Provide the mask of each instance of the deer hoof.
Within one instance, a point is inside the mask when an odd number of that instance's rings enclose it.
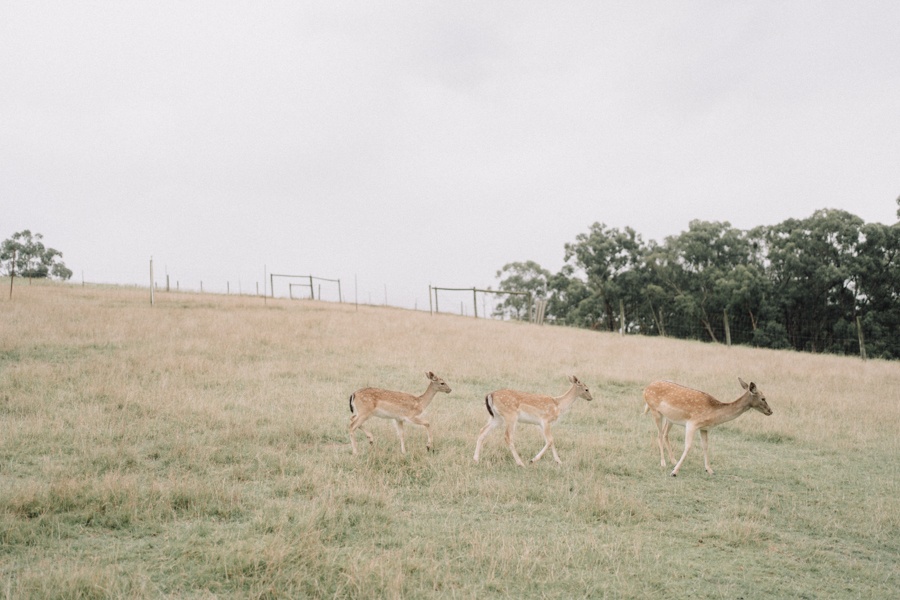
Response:
[[[674,472],[672,472],[671,475],[671,477],[677,477],[677,474]]]

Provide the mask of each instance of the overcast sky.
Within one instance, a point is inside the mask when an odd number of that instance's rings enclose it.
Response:
[[[0,14],[0,237],[28,228],[60,251],[79,280],[146,284],[151,254],[163,285],[165,274],[189,288],[254,290],[264,271],[340,278],[351,302],[356,274],[360,300],[396,305],[428,309],[428,283],[447,287],[496,286],[495,272],[508,262],[534,260],[554,272],[563,265],[564,245],[595,222],[634,228],[647,240],[677,235],[694,219],[725,221],[744,229],[808,216],[820,208],[843,208],[870,222],[895,223],[900,179],[900,2],[395,2],[56,2],[3,0]]]

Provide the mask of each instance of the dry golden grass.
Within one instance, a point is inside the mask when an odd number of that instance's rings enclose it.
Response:
[[[900,363],[793,353],[528,325],[384,308],[243,297],[160,293],[151,308],[146,291],[36,284],[16,287],[14,299],[0,305],[0,597],[395,597],[817,597],[900,597],[900,471],[897,459],[900,416]],[[698,446],[675,481],[658,464],[654,425],[643,411],[642,388],[655,379],[671,379],[730,402],[742,392],[736,377],[759,384],[775,413],[769,418],[753,411],[710,433],[710,457],[716,476],[706,476]],[[569,372],[590,384],[595,402],[579,401],[553,431],[563,466],[546,459],[526,469],[516,468],[498,429],[486,441],[481,463],[471,461],[476,435],[487,419],[483,395],[501,387],[558,395],[566,391]],[[364,385],[422,393],[427,369],[447,379],[454,393],[437,397],[428,410],[437,452],[426,454],[424,430],[408,425],[405,457],[389,422],[373,419],[374,448],[359,433],[360,457],[350,456],[348,396]],[[516,434],[519,453],[530,458],[544,444],[537,428],[522,425]],[[680,448],[682,429],[674,429],[673,442]]]

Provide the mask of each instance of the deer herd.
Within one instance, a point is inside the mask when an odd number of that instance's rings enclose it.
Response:
[[[764,395],[753,382],[748,384],[738,377],[744,392],[735,402],[723,403],[708,394],[668,381],[657,381],[644,388],[645,413],[649,411],[657,426],[661,465],[665,467],[665,450],[674,466],[670,476],[676,476],[691,448],[695,431],[700,430],[706,473],[713,474],[708,457],[708,430],[736,418],[748,410],[754,409],[767,416],[772,414]],[[517,422],[540,426],[546,445],[529,462],[537,462],[549,448],[556,462],[561,463],[553,442],[551,427],[569,411],[579,397],[591,402],[593,398],[587,386],[574,376],[567,376],[571,387],[561,396],[555,397],[506,389],[493,390],[484,397],[489,419],[478,435],[473,460],[478,463],[485,438],[500,424],[505,424],[504,440],[518,466],[525,466],[516,450],[513,439]],[[355,433],[358,428],[367,436],[370,444],[374,443],[374,436],[362,426],[371,417],[393,420],[400,440],[401,453],[405,453],[404,421],[424,427],[427,433],[427,449],[432,450],[433,440],[430,424],[421,417],[438,392],[450,393],[451,389],[445,380],[428,371],[429,386],[420,396],[370,387],[360,389],[351,394],[349,404],[352,415],[349,428],[352,453],[357,454]],[[671,424],[685,426],[685,450],[676,464],[669,438]]]

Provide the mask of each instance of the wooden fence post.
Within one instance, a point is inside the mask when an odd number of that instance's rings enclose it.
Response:
[[[536,304],[535,315],[535,324],[541,326],[543,325],[547,302],[547,300],[537,300]]]
[[[167,293],[170,292],[170,281],[169,276],[170,275],[166,274],[166,282],[167,280],[166,289]]]
[[[13,291],[13,283],[15,276],[15,266],[17,255],[17,249],[14,249],[14,253],[12,263],[11,271],[10,292],[10,300],[12,299]]]
[[[339,298],[339,303],[343,303],[341,290],[341,286],[340,279],[338,279],[337,284],[338,282]]]
[[[856,321],[858,329],[859,342],[860,348],[860,354],[863,361],[865,361],[867,358],[864,340],[863,329],[862,331],[861,321],[859,316],[857,316]]]
[[[433,318],[434,312],[432,300],[432,287],[429,283],[429,304],[430,314]]]
[[[619,302],[620,312],[620,336],[625,336],[625,317],[624,304],[623,299],[620,298]]]
[[[154,281],[153,260],[151,256],[150,263],[150,289],[151,307],[154,303]]]
[[[478,317],[477,308],[477,294],[476,289],[477,288],[473,287],[473,300],[474,312],[474,316],[477,320]]]
[[[726,345],[730,347],[731,345],[731,339],[729,323],[727,312],[727,309],[723,310],[724,318],[724,324],[726,339]]]

